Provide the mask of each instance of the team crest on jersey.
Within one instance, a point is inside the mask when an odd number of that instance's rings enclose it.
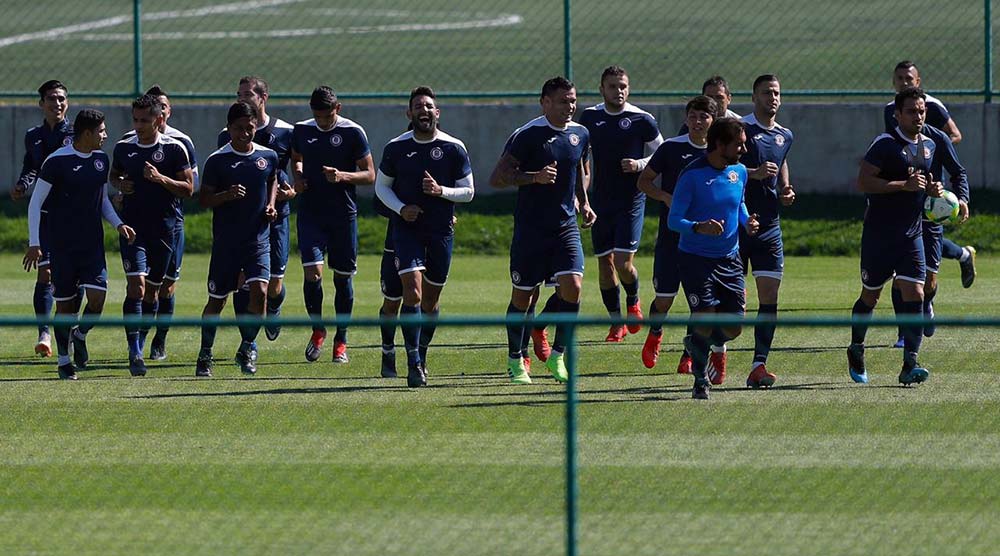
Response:
[[[214,293],[215,293],[216,289],[216,285],[213,279],[208,281],[208,286],[209,292]]]
[[[691,307],[696,307],[699,305],[700,301],[699,297],[695,294],[690,294],[688,297],[688,301]]]
[[[258,169],[263,170],[267,169],[268,165],[268,163],[266,159],[262,157],[256,159],[255,164]]]
[[[519,284],[521,280],[521,276],[518,271],[512,271],[511,274],[511,278],[513,283],[515,284]]]
[[[343,141],[343,140],[342,136],[338,134],[335,134],[330,137],[330,142],[332,146],[336,147],[341,145]]]
[[[931,157],[931,152],[929,147],[925,146],[924,147],[924,158],[926,159],[930,159]]]
[[[97,171],[104,171],[105,167],[105,165],[103,161],[99,159],[95,159],[94,162],[94,166]]]
[[[68,136],[63,139],[62,144],[64,146],[69,146],[72,142],[72,136]]]
[[[276,140],[276,138],[274,134],[269,133],[267,137],[267,145],[273,145]]]
[[[434,160],[440,160],[443,158],[444,154],[443,150],[439,147],[433,147],[430,152],[430,157]]]
[[[569,141],[571,145],[575,146],[579,145],[580,141],[580,137],[576,134],[570,134],[569,137]]]
[[[159,149],[155,151],[154,151],[151,157],[154,162],[161,162],[163,161],[165,156],[163,151]]]
[[[785,139],[783,135],[779,134],[775,136],[775,144],[780,147],[784,145],[785,141]]]
[[[739,179],[738,175],[734,170],[730,170],[728,174],[728,180],[732,183],[736,183]]]
[[[626,130],[630,128],[632,124],[632,121],[628,118],[624,118],[620,120],[619,119],[619,124],[618,124],[621,129]]]

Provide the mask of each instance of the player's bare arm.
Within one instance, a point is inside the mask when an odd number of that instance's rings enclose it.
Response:
[[[590,182],[590,166],[588,158],[581,158],[577,174],[576,192],[576,196],[578,204],[578,212],[582,215],[583,219],[582,228],[590,228],[596,222],[597,218],[596,212],[590,206],[587,192]]]
[[[277,177],[277,173],[270,175],[268,183],[268,202],[265,208],[265,218],[270,222],[274,222],[277,217],[277,212],[275,206],[279,189],[280,189]]]
[[[189,168],[181,171],[177,173],[174,179],[159,172],[153,164],[146,162],[143,172],[145,178],[149,181],[160,185],[169,191],[174,195],[182,198],[191,196],[194,190],[193,181],[193,171]]]
[[[509,153],[505,153],[499,160],[490,177],[490,185],[496,188],[515,187],[536,184],[555,184],[557,173],[557,165],[554,161],[537,172],[524,172],[520,170],[520,162]]]
[[[109,173],[109,180],[110,184],[123,194],[132,194],[134,191],[134,182],[128,178],[125,172],[120,169],[112,167]]]
[[[949,118],[949,119],[942,128],[942,131],[946,133],[951,140],[952,144],[959,144],[962,140],[963,136],[957,125],[953,119]]]
[[[292,162],[292,174],[293,186],[297,194],[302,193],[308,189],[308,184],[303,172],[303,157],[293,147],[290,152],[290,158]]]
[[[330,183],[342,183],[362,186],[373,185],[375,180],[375,168],[372,157],[370,154],[362,159],[356,161],[358,171],[350,172],[336,169],[335,167],[324,166],[323,169],[324,174]]]
[[[862,161],[860,166],[857,187],[860,192],[871,194],[889,194],[904,191],[923,191],[927,189],[928,179],[921,173],[914,173],[905,181],[890,181],[877,177],[881,169],[866,161]]]
[[[784,161],[778,175],[779,176],[778,183],[779,199],[783,206],[789,206],[793,204],[796,196],[794,189],[790,183],[789,173],[787,161]]]
[[[638,189],[650,198],[663,203],[669,208],[673,196],[655,185],[655,179],[660,175],[648,166],[640,173],[637,184]]]
[[[227,202],[245,197],[246,193],[246,187],[240,184],[234,184],[227,187],[218,189],[212,184],[207,184],[203,183],[200,191],[199,202],[203,208],[215,208]]]

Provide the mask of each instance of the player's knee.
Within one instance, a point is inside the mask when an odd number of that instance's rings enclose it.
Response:
[[[127,296],[131,299],[143,299],[145,296],[145,288],[143,283],[137,281],[135,282],[130,282],[127,287]]]
[[[619,275],[628,275],[632,273],[634,267],[633,262],[633,253],[615,252],[613,255],[613,264],[615,269]]]
[[[159,296],[161,299],[165,298],[169,298],[174,296],[176,288],[176,282],[171,280],[165,280],[163,284],[159,287]]]
[[[928,272],[926,278],[924,287],[924,291],[927,292],[936,291],[937,287],[937,274],[932,272]]]
[[[663,297],[657,296],[654,301],[654,305],[657,311],[665,313],[672,307],[673,297]]]
[[[397,315],[399,311],[401,300],[391,300],[384,297],[381,309],[381,315],[393,316]]]
[[[38,269],[36,281],[42,284],[47,284],[51,283],[51,272],[50,267],[46,266],[44,267],[39,267]]]
[[[268,284],[267,291],[268,289],[268,296],[275,297],[279,295],[283,287],[283,282],[282,278],[271,278]]]
[[[313,266],[308,266],[304,268],[304,279],[309,282],[316,282],[322,280],[322,267],[319,265],[315,265]]]
[[[724,342],[728,342],[737,338],[742,334],[742,326],[738,325],[727,327],[723,327],[720,329],[723,337]]]

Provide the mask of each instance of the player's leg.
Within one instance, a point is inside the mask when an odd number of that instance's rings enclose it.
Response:
[[[745,275],[741,259],[737,256],[719,260],[715,266],[713,278],[714,294],[719,303],[715,307],[716,313],[737,317],[743,317],[745,309]],[[716,326],[712,328],[710,340],[712,345],[724,345],[742,334],[742,327],[738,324],[723,326]],[[766,372],[763,366],[759,366],[751,373],[746,382],[747,386],[752,388],[769,387],[773,385],[776,379],[774,375]],[[717,355],[713,353],[710,358]]]
[[[783,274],[783,245],[780,225],[774,225],[765,230],[761,230],[750,242],[748,254],[756,284],[758,297],[758,323],[754,328],[754,355],[750,372],[750,376],[764,377],[763,382],[774,381],[775,376],[766,369],[767,359],[772,345],[775,332],[779,291]],[[761,381],[748,378],[748,383]]]
[[[79,253],[74,257],[77,270],[78,284],[84,289],[86,301],[84,305],[80,322],[71,332],[71,340],[73,348],[73,361],[75,366],[81,369],[85,368],[89,360],[89,352],[86,341],[88,333],[93,327],[96,320],[103,312],[108,284],[105,254],[103,249],[90,253]]]
[[[652,280],[654,292],[654,298],[649,308],[649,319],[666,317],[679,290],[680,277],[677,265],[677,237],[667,235],[665,229],[658,238],[654,251],[653,272]],[[649,327],[649,331],[643,346],[641,357],[645,368],[652,368],[657,364],[662,338],[662,325],[653,323]]]
[[[897,259],[896,274],[903,300],[903,316],[915,319],[923,317],[924,297],[924,283],[927,279],[924,243],[920,236],[906,242],[900,249],[901,253]],[[903,365],[899,377],[899,383],[906,385],[923,382],[928,378],[929,372],[920,366],[917,359],[922,340],[923,327],[919,324],[907,324],[903,326],[904,336]]]
[[[937,275],[939,271],[942,259],[943,239],[943,226],[925,223],[922,236],[925,259],[925,265],[926,277],[923,290],[924,296],[922,310],[925,317],[929,319],[934,319],[933,301],[937,293],[938,287]],[[932,320],[924,326],[922,332],[925,337],[932,337],[936,330]]]
[[[349,318],[353,311],[354,300],[353,277],[357,270],[357,219],[352,219],[335,227],[335,231],[327,237],[327,243],[330,247],[330,265],[333,272],[333,279],[335,290],[334,308],[338,318],[344,317]],[[335,336],[333,359],[333,363],[347,363],[349,359],[346,351],[347,345],[347,324],[337,325]]]
[[[508,349],[507,368],[512,382],[516,384],[530,384],[531,380],[522,357],[523,336],[526,329],[524,322],[512,322],[525,316],[531,301],[532,293],[544,280],[549,274],[546,256],[552,242],[552,238],[527,237],[531,234],[522,235],[522,232],[516,225],[510,248],[510,264],[509,268],[512,285],[511,299],[506,311],[507,318],[511,321],[506,326]]]
[[[269,234],[271,259],[270,264],[271,273],[268,284],[266,310],[268,319],[273,321],[280,318],[281,308],[286,296],[286,291],[284,283],[284,277],[289,255],[290,245],[290,218],[286,216],[276,220],[270,227]],[[265,324],[265,335],[270,342],[276,340],[281,330],[280,323],[272,322]]]
[[[270,241],[247,248],[236,254],[240,270],[239,278],[242,282],[237,289],[248,292],[248,301],[245,315],[250,317],[263,318],[265,313],[267,288],[271,272],[270,267],[271,256],[270,249]],[[234,360],[240,367],[242,373],[248,375],[255,374],[258,355],[256,340],[262,325],[260,323],[240,325],[239,329],[241,334],[241,343]]]
[[[75,257],[70,253],[55,249],[48,254],[51,284],[56,317],[71,318],[76,317],[76,309],[79,303],[77,299],[78,274]],[[55,342],[57,357],[57,370],[59,379],[76,380],[77,376],[71,359],[70,350],[71,333],[73,324],[55,324],[51,329]]]
[[[551,256],[552,266],[559,285],[560,314],[575,316],[579,313],[584,265],[579,229],[575,225],[560,230],[556,247]],[[564,355],[572,324],[557,325],[551,353],[545,364],[554,378],[561,383],[569,379],[565,364]]]
[[[399,269],[399,275],[402,286],[403,298],[399,317],[403,319],[420,317],[421,311],[424,264],[418,264],[416,260],[408,259],[407,267]],[[420,345],[421,325],[403,324],[401,326],[407,358],[407,366],[408,372],[407,383],[410,388],[420,387],[424,381],[421,370]]]
[[[183,220],[180,220],[174,232],[174,242],[170,260],[167,266],[163,282],[159,289],[156,316],[156,331],[151,343],[150,360],[162,360],[166,358],[166,339],[170,324],[175,308],[176,283],[180,280],[180,275],[186,240],[186,236],[184,231]]]
[[[120,239],[121,254],[127,283],[125,296],[122,307],[123,317],[127,319],[137,319],[142,317],[142,304],[145,292],[145,278],[148,274],[147,250],[144,237],[138,236],[132,244]],[[128,351],[129,371],[132,376],[144,376],[146,372],[138,324],[127,323],[125,329]]]
[[[202,313],[201,340],[199,354],[197,359],[195,377],[211,377],[213,372],[213,349],[218,325],[215,323],[225,306],[228,294],[217,294],[212,292],[214,284],[210,278],[210,286],[209,297]]]
[[[54,309],[53,288],[50,263],[51,259],[46,222],[46,214],[43,212],[39,231],[40,246],[43,254],[37,264],[36,280],[33,295],[33,306],[34,312],[39,319],[47,319]],[[48,357],[52,355],[52,338],[48,325],[39,324],[37,341],[34,349],[35,353],[43,357]]]
[[[719,303],[715,296],[712,280],[714,269],[714,260],[681,251],[678,251],[677,261],[686,297],[693,320],[715,313],[715,306]],[[692,374],[694,378],[692,397],[696,399],[708,399],[710,386],[707,369],[713,326],[693,324],[688,335],[684,339],[684,344],[692,359]]]
[[[514,384],[531,384],[531,379],[526,369],[522,354],[523,336],[526,328],[524,322],[511,322],[506,325],[508,348],[508,374]],[[522,286],[515,283],[512,288],[511,298],[506,313],[507,317],[512,320],[525,316],[530,303],[531,293],[535,286]],[[519,281],[523,281],[518,274]]]
[[[176,240],[172,232],[168,237],[148,242],[146,251],[147,263],[147,274],[144,278],[145,283],[141,305],[141,312],[145,320],[153,319],[158,312],[158,303],[159,291],[165,281],[168,268],[173,258],[173,250]],[[144,351],[146,340],[153,323],[144,321],[139,328],[140,354]]]
[[[615,219],[612,214],[607,214],[608,218],[598,218],[591,230],[591,236],[594,252],[597,259],[599,287],[602,301],[610,317],[621,317],[620,287],[614,260]],[[627,332],[623,325],[611,325],[605,341],[610,342],[622,342]]]
[[[421,308],[422,314],[429,320],[421,328],[419,348],[423,383],[426,384],[427,374],[427,356],[428,348],[436,331],[436,321],[440,310],[440,296],[449,274],[453,247],[454,236],[450,234],[444,235],[435,235],[431,234],[425,239],[426,251],[425,265],[426,269],[422,277]]]
[[[395,263],[395,254],[391,238],[391,228],[387,227],[387,233],[380,268],[380,285],[383,297],[383,302],[379,312],[379,319],[388,319],[397,317],[402,301],[402,284],[397,273]],[[382,349],[381,366],[381,376],[385,378],[393,378],[397,376],[395,364],[395,339],[396,327],[394,323],[383,322],[380,327]]]
[[[313,362],[319,359],[327,332],[325,327],[321,323],[324,297],[322,283],[324,259],[327,248],[322,230],[318,225],[313,223],[304,211],[299,216],[297,227],[300,255],[303,268],[303,295],[307,313],[314,321],[312,333],[305,350],[306,361]]]
[[[626,308],[628,316],[637,319],[643,319],[639,296],[639,281],[638,272],[633,262],[641,239],[645,202],[638,204],[618,221],[616,227],[613,260],[616,273],[626,296]],[[628,333],[637,334],[641,329],[641,324],[636,323],[627,325]]]
[[[533,322],[526,332],[523,339],[523,347],[526,348],[529,337],[532,343],[535,356],[542,362],[546,362],[551,352],[551,347],[545,326]],[[539,317],[553,314],[559,311],[560,301],[558,290],[558,284],[554,277],[546,278],[544,286],[552,288],[552,293],[548,295],[542,309],[538,314]],[[532,303],[529,307],[529,313],[542,294],[541,286],[537,286],[533,292]],[[530,373],[530,362],[526,359],[525,363]],[[522,349],[522,354],[527,357],[526,349]]]
[[[871,234],[865,229],[862,235],[860,269],[862,289],[852,308],[851,342],[847,350],[849,376],[857,383],[868,383],[868,378],[864,354],[869,320],[878,302],[885,283],[892,279],[896,258],[894,245]]]
[[[957,260],[960,265],[962,284],[964,288],[968,288],[972,286],[976,277],[975,262],[976,249],[971,245],[963,247],[956,244],[947,238],[942,238],[942,257],[944,258]]]
[[[540,298],[541,288],[537,287],[532,290],[528,308],[526,312],[526,317],[528,321],[527,327],[531,332],[531,334],[522,334],[521,355],[528,373],[530,374],[530,366],[531,362],[529,350],[529,345],[530,341],[534,335],[535,328],[534,320],[538,299]],[[541,329],[544,331],[544,327]]]

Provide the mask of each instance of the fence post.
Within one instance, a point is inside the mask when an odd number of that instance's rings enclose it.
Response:
[[[571,18],[571,0],[564,0],[564,72],[566,79],[573,81],[573,68],[571,46],[572,41]]]
[[[577,556],[577,501],[578,491],[577,468],[577,442],[576,421],[577,399],[577,348],[576,339],[577,325],[569,322],[567,329],[566,353],[565,354],[568,378],[566,389],[566,518],[566,556]]]
[[[142,8],[142,0],[133,0],[133,46],[134,68],[134,92],[135,96],[139,96],[144,92],[143,81],[142,48],[142,28],[141,24]]]
[[[991,6],[992,0],[984,0],[984,99],[985,103],[990,103],[992,99],[993,84],[992,59],[992,21]]]

